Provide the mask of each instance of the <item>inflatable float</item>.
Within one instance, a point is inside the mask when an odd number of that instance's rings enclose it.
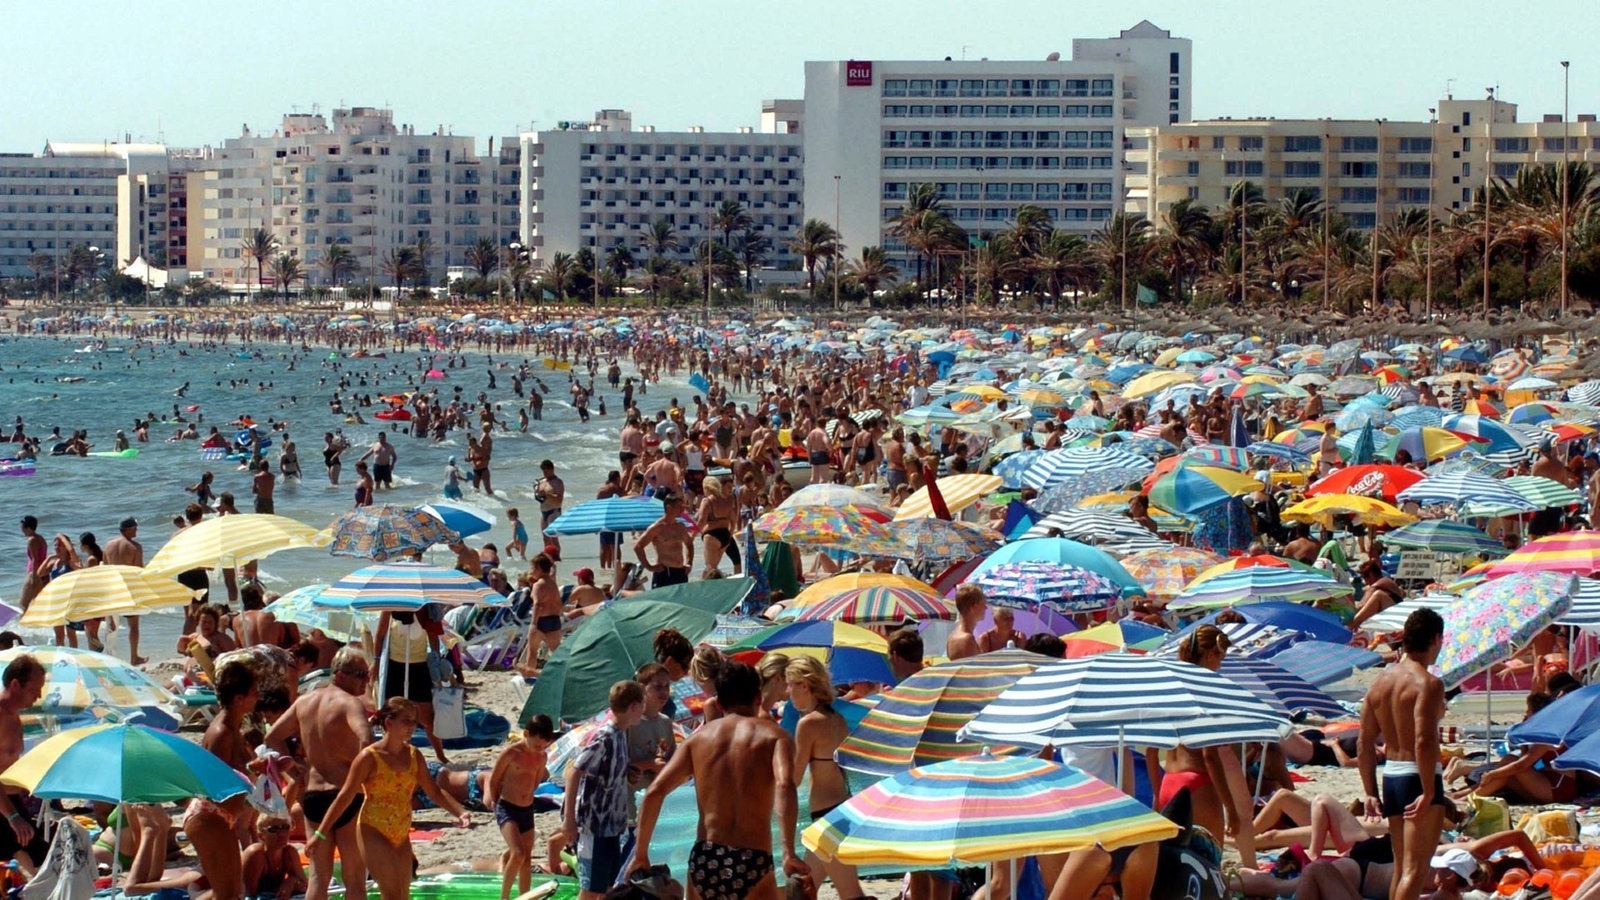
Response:
[[[0,459],[0,476],[28,476],[36,474],[35,462],[31,460],[8,459]]]
[[[128,448],[128,449],[117,451],[91,451],[86,455],[91,457],[129,459],[136,458],[140,452],[137,448]]]
[[[402,409],[392,409],[377,412],[373,415],[377,420],[392,421],[411,421],[412,415],[408,410]]]

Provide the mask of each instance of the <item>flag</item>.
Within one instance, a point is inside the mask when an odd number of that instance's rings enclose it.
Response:
[[[693,388],[703,394],[709,393],[711,386],[708,380],[700,373],[696,372],[689,377],[688,384]]]
[[[1372,464],[1376,462],[1375,441],[1371,422],[1369,418],[1363,425],[1351,454],[1350,465]]]
[[[1140,284],[1137,286],[1136,297],[1138,303],[1149,305],[1156,305],[1159,301],[1159,297],[1155,291],[1147,286]]]
[[[937,471],[934,466],[925,464],[923,468],[924,478],[928,493],[930,506],[936,518],[947,520],[954,519],[937,484]]]

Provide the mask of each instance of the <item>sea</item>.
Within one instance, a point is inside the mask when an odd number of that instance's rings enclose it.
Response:
[[[134,516],[148,560],[175,532],[172,521],[193,498],[186,490],[206,472],[214,472],[215,492],[231,491],[241,511],[251,512],[250,475],[235,462],[203,459],[197,441],[168,441],[181,427],[170,422],[174,410],[198,404],[202,438],[213,424],[233,435],[235,419],[286,421],[303,469],[303,480],[277,479],[275,512],[321,528],[354,506],[354,461],[388,424],[372,419],[382,395],[406,392],[432,367],[445,377],[425,381],[447,399],[459,388],[468,402],[485,392],[514,430],[495,434],[491,497],[463,482],[464,503],[497,517],[495,529],[467,540],[475,548],[489,541],[501,549],[502,565],[513,579],[528,564],[503,552],[512,532],[504,511],[517,507],[530,534],[529,556],[541,550],[534,488],[541,460],[550,459],[567,487],[567,507],[595,497],[608,471],[617,467],[623,396],[606,385],[602,359],[588,423],[581,422],[570,402],[571,373],[544,368],[540,358],[508,354],[454,353],[466,363],[450,369],[446,355],[410,351],[377,358],[350,358],[326,348],[259,342],[208,347],[196,343],[142,344],[110,338],[108,351],[76,352],[90,346],[84,338],[0,338],[0,428],[8,437],[18,416],[31,436],[85,429],[94,450],[110,450],[118,427],[132,439],[134,419],[154,411],[158,420],[136,458],[41,456],[32,475],[0,478],[0,600],[16,604],[26,568],[20,518],[35,515],[42,536],[94,534],[102,546],[117,535],[121,519]],[[377,492],[376,502],[410,507],[442,499],[443,474],[452,456],[466,473],[465,433],[457,429],[441,442],[390,432],[399,456],[392,490]],[[332,556],[324,549],[283,550],[261,562],[260,575],[267,590],[282,593],[303,585],[336,580],[371,561]],[[511,376],[525,358],[547,390],[542,417],[520,434]],[[182,616],[168,612],[144,618],[140,654],[157,659],[174,653]],[[647,414],[697,393],[682,377],[664,375],[635,400]],[[563,537],[558,575],[565,579],[579,566],[599,567],[596,536]],[[324,433],[340,429],[350,442],[338,486],[330,485],[321,455]],[[353,382],[344,393],[347,412],[353,395],[371,395],[376,405],[360,409],[368,424],[351,424],[328,408],[342,374]],[[112,652],[127,657],[124,628],[108,641]],[[436,547],[428,560],[449,566],[454,555]],[[278,432],[266,453],[275,465],[284,436]],[[49,632],[22,630],[29,642],[45,642]],[[594,414],[602,397],[609,415]],[[624,359],[624,375],[636,374]]]

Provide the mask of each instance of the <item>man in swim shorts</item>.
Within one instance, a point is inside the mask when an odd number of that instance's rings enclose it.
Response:
[[[783,867],[789,878],[804,879],[808,871],[793,847],[798,804],[792,772],[794,746],[792,738],[760,710],[761,682],[754,668],[734,660],[716,678],[716,693],[724,716],[701,727],[679,747],[645,793],[639,812],[634,870],[650,869],[649,847],[665,797],[692,777],[702,789],[696,791],[703,837],[692,847],[688,867],[688,881],[702,900],[773,900],[778,896],[772,850],[772,815],[778,814]]]
[[[398,458],[394,445],[388,442],[386,433],[379,431],[376,441],[357,461],[364,461],[370,457],[373,459],[373,481],[376,488],[393,489],[392,475]]]
[[[1362,710],[1358,759],[1368,817],[1376,817],[1380,810],[1388,821],[1395,862],[1388,896],[1410,900],[1420,897],[1430,882],[1429,864],[1437,845],[1447,801],[1439,768],[1439,723],[1445,710],[1444,684],[1428,670],[1440,655],[1444,625],[1440,616],[1431,609],[1418,609],[1407,618],[1402,635],[1403,658],[1383,672],[1368,690]],[[1379,801],[1377,778],[1377,744],[1381,738],[1388,756],[1383,768],[1382,797]]]
[[[663,516],[645,530],[635,542],[635,552],[640,565],[652,572],[652,589],[687,583],[694,561],[694,549],[692,537],[679,517],[683,510],[682,498],[674,493],[657,494],[663,502]],[[646,551],[652,547],[656,549],[656,560],[653,564],[646,556]]]
[[[544,529],[560,515],[564,503],[565,487],[563,480],[556,475],[553,461],[546,459],[540,462],[541,477],[535,484],[535,498],[540,508],[540,530],[548,545],[556,547],[559,552],[560,545],[558,536],[544,533]]]

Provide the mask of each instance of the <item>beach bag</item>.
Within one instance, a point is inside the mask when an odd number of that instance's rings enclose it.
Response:
[[[252,786],[249,797],[251,803],[264,818],[274,818],[289,819],[288,805],[277,781],[269,772],[257,777]]]
[[[1479,838],[1509,830],[1511,826],[1509,807],[1504,799],[1497,797],[1485,797],[1475,793],[1468,796],[1467,801],[1471,809],[1471,813],[1461,828],[1462,835],[1473,838]]]
[[[1550,810],[1525,814],[1517,824],[1517,829],[1524,832],[1534,843],[1539,844],[1558,841],[1574,841],[1578,839],[1580,828],[1576,812],[1572,810]]]
[[[441,740],[451,740],[465,737],[467,733],[465,721],[465,690],[459,687],[449,686],[435,689],[433,695],[434,717],[434,734]]]

